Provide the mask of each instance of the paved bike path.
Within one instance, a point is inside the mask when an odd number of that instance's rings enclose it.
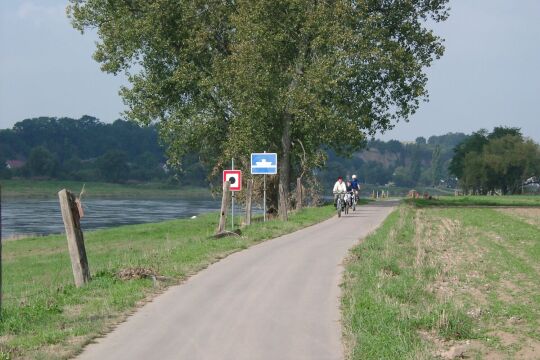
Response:
[[[342,262],[350,248],[380,224],[397,203],[388,201],[361,206],[354,212],[254,246],[246,250],[231,255],[190,278],[186,283],[172,287],[135,313],[108,335],[87,346],[79,358],[100,360],[145,359],[278,360],[318,359],[323,360],[343,359],[339,303]]]

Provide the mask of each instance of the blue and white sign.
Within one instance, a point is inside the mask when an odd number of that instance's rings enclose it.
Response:
[[[277,153],[251,153],[251,174],[277,174]]]

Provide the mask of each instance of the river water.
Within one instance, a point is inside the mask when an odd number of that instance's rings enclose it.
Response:
[[[169,200],[153,199],[149,200],[139,199],[85,199],[83,203],[85,215],[81,222],[82,230],[92,230],[122,225],[155,222],[172,219],[185,218],[204,213],[219,210],[220,206],[220,200],[208,199],[177,199]],[[54,199],[2,199],[2,238],[7,239],[35,235],[44,235],[65,232],[58,200]],[[235,216],[240,209],[235,207]]]

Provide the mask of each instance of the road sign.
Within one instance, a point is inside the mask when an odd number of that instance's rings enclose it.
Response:
[[[251,153],[251,174],[277,174],[277,153]]]
[[[223,182],[228,181],[230,182],[230,190],[233,191],[240,191],[242,187],[242,175],[240,170],[224,170],[223,173]]]

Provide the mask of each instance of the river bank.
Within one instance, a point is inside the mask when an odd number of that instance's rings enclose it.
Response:
[[[9,180],[1,180],[2,194],[2,199],[41,198],[57,198],[57,194],[59,190],[66,188],[78,194],[84,186],[85,191],[84,198],[135,198],[158,199],[184,198],[211,197],[211,193],[209,188],[201,187],[183,186],[152,182],[147,183],[127,184],[121,184],[98,182],[89,182],[62,180],[40,180],[13,179]]]
[[[81,221],[82,228],[86,231],[115,227],[116,226],[156,222],[175,219],[188,218],[201,214],[219,210],[220,202],[210,197],[202,197],[196,198],[150,199],[132,198],[93,198],[83,199],[84,216]],[[7,198],[2,201],[2,239],[8,239],[26,237],[33,234],[39,236],[64,233],[64,226],[57,198]]]

